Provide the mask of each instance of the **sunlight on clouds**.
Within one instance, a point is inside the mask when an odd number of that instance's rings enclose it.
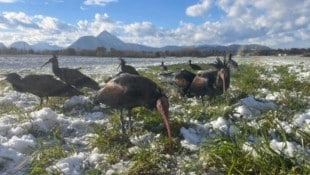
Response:
[[[104,6],[109,3],[113,2],[117,2],[117,0],[85,0],[84,3],[86,5],[95,5]]]
[[[199,3],[191,6],[186,9],[186,14],[190,16],[197,17],[195,16],[200,16],[207,12],[211,7],[212,3],[213,0],[201,0]]]

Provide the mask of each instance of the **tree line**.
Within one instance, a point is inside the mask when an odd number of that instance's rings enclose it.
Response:
[[[202,50],[195,48],[186,48],[178,50],[172,51],[168,50],[164,51],[154,51],[156,52],[148,51],[128,51],[120,50],[112,48],[109,50],[103,47],[99,47],[94,50],[79,50],[72,48],[68,48],[60,50],[53,51],[51,50],[35,51],[31,49],[27,50],[20,49],[14,48],[0,48],[0,54],[14,55],[23,54],[32,54],[49,55],[53,54],[73,56],[85,56],[108,57],[128,57],[145,58],[168,57],[199,57],[218,56],[222,56],[229,52],[233,54],[237,54],[243,56],[253,55],[254,56],[264,56],[287,55],[301,55],[309,57],[310,55],[310,48],[302,48],[280,49],[258,50],[206,50]]]

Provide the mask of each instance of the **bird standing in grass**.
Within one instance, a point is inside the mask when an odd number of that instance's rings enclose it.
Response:
[[[124,73],[115,77],[105,84],[105,86],[101,89],[98,92],[94,99],[94,103],[97,104],[102,103],[117,109],[121,111],[120,117],[122,132],[125,132],[123,112],[123,108],[128,110],[129,123],[131,126],[131,111],[133,108],[142,106],[147,108],[152,109],[156,108],[161,115],[166,126],[167,132],[168,134],[170,149],[172,145],[172,141],[171,130],[169,119],[169,104],[168,99],[165,95],[160,87],[156,83],[149,79],[145,77],[139,75],[135,75]]]
[[[189,94],[189,96],[193,96],[200,97],[203,103],[203,97],[206,95],[212,98],[219,95],[223,94],[229,88],[230,84],[230,69],[228,66],[226,58],[225,57],[223,62],[219,59],[217,59],[216,66],[219,70],[211,71],[207,71],[198,73],[192,81],[190,86],[188,89],[187,94]]]
[[[59,67],[59,65],[57,57],[54,54],[52,58],[51,58],[45,63],[41,66],[41,68],[50,63],[52,64],[52,67],[53,73],[63,81],[69,85],[71,85],[77,88],[87,87],[95,90],[99,90],[100,88],[98,83],[89,77],[80,72],[78,69],[62,68]]]
[[[182,70],[175,75],[173,81],[176,86],[179,90],[180,94],[183,96],[187,95],[187,92],[192,82],[196,75],[196,74],[193,73],[187,70],[184,69]]]
[[[126,73],[130,74],[139,75],[139,74],[135,68],[131,66],[126,64],[125,60],[121,58],[119,58],[120,62],[119,67],[121,68],[121,72],[119,73]]]
[[[77,95],[83,95],[83,93],[82,93],[73,87],[65,83],[54,78],[53,76],[49,75],[28,75],[23,78],[21,78],[21,76],[16,73],[11,73],[6,75],[6,79],[12,86],[16,91],[26,93],[30,93],[40,97],[40,104],[42,105],[44,96],[48,99],[48,97],[69,97]]]
[[[165,66],[163,60],[161,63],[161,70],[163,71],[167,71],[168,69],[166,65]]]
[[[191,60],[188,61],[190,67],[192,68],[190,69],[197,70],[202,70],[202,69],[199,65],[193,64],[192,65]]]

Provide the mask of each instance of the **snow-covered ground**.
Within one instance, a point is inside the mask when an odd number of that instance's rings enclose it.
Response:
[[[96,148],[92,149],[89,146],[89,141],[94,135],[87,130],[95,124],[105,126],[109,126],[109,115],[97,110],[92,110],[84,111],[80,106],[90,105],[91,101],[89,97],[85,96],[72,97],[64,102],[63,107],[71,112],[67,114],[58,112],[48,107],[44,107],[40,109],[36,108],[39,103],[39,99],[34,95],[16,92],[12,90],[9,85],[1,86],[0,93],[0,105],[4,107],[11,107],[15,105],[24,115],[22,116],[9,112],[0,115],[0,174],[24,174],[40,141],[33,133],[44,133],[56,129],[57,126],[64,133],[64,139],[67,146],[74,145],[77,152],[57,161],[54,165],[50,166],[47,170],[55,168],[68,175],[77,174],[83,174],[85,170],[95,167],[107,161],[106,155],[99,152]],[[196,121],[191,121],[190,127],[182,127],[179,132],[184,137],[181,141],[181,145],[186,148],[192,150],[198,150],[201,143],[207,138],[214,138],[222,134],[232,135],[237,131],[231,119],[225,119],[222,115],[209,122],[203,123]],[[278,107],[273,101],[277,99],[280,93],[275,92],[268,92],[268,90],[260,89],[259,91],[265,93],[265,99],[257,99],[251,96],[242,99],[233,106],[235,113],[232,117],[237,120],[242,119],[251,123],[264,112],[268,110],[273,110]],[[310,59],[298,57],[260,57],[238,58],[234,59],[243,64],[263,64],[271,69],[275,65],[290,65],[290,71],[297,73],[300,81],[310,81]],[[81,71],[87,74],[105,75],[113,74],[117,68],[118,60],[110,58],[79,57],[79,58],[70,57],[68,58],[60,58],[60,65],[63,67],[82,67]],[[24,75],[31,73],[47,73],[51,74],[51,69],[50,65],[40,70],[40,66],[49,58],[45,56],[41,58],[34,56],[30,58],[6,57],[0,56],[1,63],[0,68],[0,80],[3,74],[10,72],[17,72]],[[288,141],[284,143],[276,138],[271,138],[270,147],[277,152],[282,152],[291,157],[296,154],[308,154],[310,157],[310,149],[296,143]],[[292,122],[289,124],[282,121],[279,122],[288,134],[294,126],[310,134],[310,106],[306,111],[292,116]],[[130,140],[134,146],[128,150],[135,153],[141,144],[149,143],[158,137],[151,132],[144,135],[131,137]],[[128,59],[128,63],[142,69],[154,64],[159,65],[163,58],[158,59]],[[106,174],[120,173],[125,171],[134,163],[130,161],[121,161],[116,164],[106,167]],[[188,58],[165,58],[165,65],[187,62]],[[200,63],[213,62],[214,58],[192,58],[193,62]],[[250,144],[244,144],[244,150],[251,150]],[[277,75],[260,78],[271,78],[277,81]],[[179,110],[177,106],[172,105],[171,110]],[[255,122],[253,125],[259,127]]]

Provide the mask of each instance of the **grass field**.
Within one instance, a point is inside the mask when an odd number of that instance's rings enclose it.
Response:
[[[199,99],[180,97],[174,86],[158,78],[160,69],[156,66],[139,71],[145,76],[150,78],[159,84],[165,91],[169,97],[170,109],[170,117],[173,133],[174,148],[170,153],[167,147],[168,140],[165,128],[159,113],[142,108],[135,108],[133,112],[134,120],[133,128],[125,134],[120,133],[119,111],[102,106],[94,106],[91,99],[93,92],[87,89],[83,89],[87,95],[69,99],[59,98],[52,98],[42,106],[39,106],[39,99],[29,94],[23,94],[16,92],[5,82],[0,83],[0,173],[15,174],[87,174],[91,175],[100,174],[248,174],[310,174],[310,85],[309,76],[310,68],[302,64],[277,65],[241,64],[238,71],[232,72],[230,89],[223,95],[211,100],[205,97],[207,102],[204,106]],[[168,65],[169,70],[174,72],[187,66],[184,64]],[[106,79],[103,76],[95,79]]]

